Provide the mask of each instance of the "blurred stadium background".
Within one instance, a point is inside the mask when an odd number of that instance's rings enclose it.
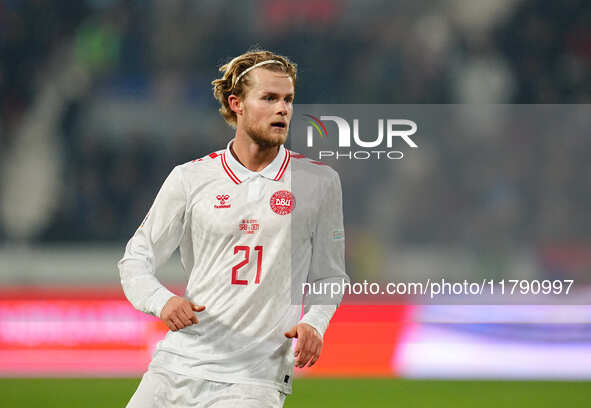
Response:
[[[233,134],[219,116],[209,85],[221,63],[256,44],[289,56],[300,65],[296,102],[310,104],[589,104],[591,100],[591,3],[584,0],[364,0],[129,1],[115,0],[0,0],[0,377],[1,406],[76,406],[124,406],[147,366],[155,343],[164,336],[165,325],[134,310],[124,299],[115,266],[127,240],[146,213],[159,186],[173,166],[221,148]],[[494,278],[510,270],[529,278],[575,279],[579,288],[591,287],[591,188],[591,138],[549,133],[523,139],[520,128],[474,140],[443,140],[430,161],[394,164],[385,181],[351,177],[343,179],[349,272],[354,280],[391,280],[393,264],[400,276],[410,278],[426,268],[467,268]],[[380,304],[380,299],[346,299],[327,334],[325,352],[315,369],[300,371],[289,406],[353,406],[363,402],[372,406],[587,406],[591,401],[591,308],[585,305],[457,306]],[[174,258],[161,272],[163,282],[182,293],[186,278]],[[401,173],[419,183],[401,183]]]

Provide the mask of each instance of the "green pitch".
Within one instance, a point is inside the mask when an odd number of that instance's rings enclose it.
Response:
[[[287,399],[285,408],[312,407],[356,407],[363,406],[375,408],[387,407],[482,408],[516,407],[523,408],[591,407],[591,382],[533,382],[511,381],[435,381],[384,379],[297,379],[294,385],[294,394]],[[5,407],[60,407],[123,407],[139,384],[139,379],[0,379],[0,406]]]

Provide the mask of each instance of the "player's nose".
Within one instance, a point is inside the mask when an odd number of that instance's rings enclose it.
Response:
[[[289,103],[285,101],[280,101],[279,104],[277,113],[283,116],[285,116],[288,114],[289,110]]]

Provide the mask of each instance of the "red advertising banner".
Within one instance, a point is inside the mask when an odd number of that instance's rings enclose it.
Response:
[[[38,289],[26,287],[0,290],[0,376],[88,375],[93,376],[138,376],[146,370],[157,342],[163,338],[168,329],[160,320],[135,310],[124,297],[120,290],[111,288],[95,289]],[[402,333],[408,321],[409,306],[343,304],[336,313],[326,334],[323,354],[318,363],[311,369],[297,370],[297,375],[316,376],[389,376],[397,374],[396,355]]]

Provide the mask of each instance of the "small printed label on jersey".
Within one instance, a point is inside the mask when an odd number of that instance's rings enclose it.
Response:
[[[239,224],[239,230],[247,234],[253,234],[257,232],[258,232],[260,226],[256,219],[242,219],[240,223]]]
[[[289,375],[285,375],[284,379],[284,383],[288,383],[289,381],[290,376]]]
[[[270,206],[273,211],[277,214],[282,215],[286,215],[290,213],[295,207],[296,202],[295,198],[291,192],[286,190],[280,190],[273,194],[270,200]]]
[[[344,230],[335,230],[332,235],[332,239],[335,241],[339,240],[343,240],[345,237]]]
[[[230,208],[231,206],[228,202],[230,196],[226,194],[218,194],[216,197],[217,201],[218,199],[218,204],[214,204],[214,208]]]

